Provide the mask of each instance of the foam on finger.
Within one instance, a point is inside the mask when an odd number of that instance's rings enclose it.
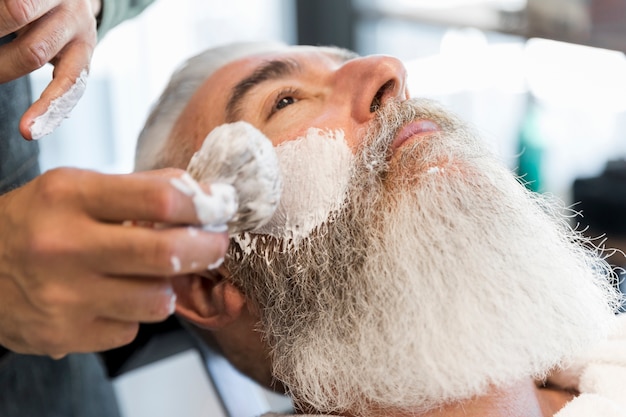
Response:
[[[71,112],[83,95],[86,88],[86,82],[88,73],[87,70],[83,70],[68,91],[56,99],[52,100],[47,110],[42,114],[34,119],[30,127],[30,131],[32,139],[39,139],[51,133],[61,124],[64,119],[68,118]]]

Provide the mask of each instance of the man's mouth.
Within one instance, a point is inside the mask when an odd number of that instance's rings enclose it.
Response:
[[[392,144],[392,149],[396,149],[400,147],[410,139],[431,134],[440,131],[440,127],[432,121],[427,119],[421,119],[409,123],[399,130],[399,132],[394,140]]]

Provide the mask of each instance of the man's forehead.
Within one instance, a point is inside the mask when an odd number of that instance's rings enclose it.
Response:
[[[346,49],[334,47],[298,45],[296,46],[286,46],[284,47],[252,54],[248,56],[237,59],[228,63],[221,68],[222,71],[228,71],[238,67],[248,69],[250,72],[260,65],[271,60],[288,59],[304,59],[308,57],[316,57],[320,58],[324,57],[332,61],[340,64],[359,56],[355,53]]]

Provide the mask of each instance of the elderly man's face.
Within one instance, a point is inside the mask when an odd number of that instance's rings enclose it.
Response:
[[[381,108],[390,102],[401,103],[408,99],[405,68],[398,59],[387,56],[358,57],[341,49],[298,46],[274,52],[250,56],[225,65],[210,76],[192,98],[175,126],[174,137],[192,141],[190,152],[199,149],[207,134],[218,125],[241,120],[247,121],[263,132],[281,152],[280,158],[285,182],[283,197],[277,215],[261,232],[282,236],[306,235],[325,220],[329,214],[341,204],[349,175],[350,156],[362,148]],[[419,117],[403,120],[393,133],[395,139],[379,150],[388,159],[395,159],[395,150],[401,146],[440,131],[439,123],[421,113]],[[312,128],[323,132],[303,146],[298,147],[290,141],[305,137]],[[341,136],[339,141],[318,141],[330,136]],[[304,183],[308,189],[302,194]],[[307,159],[304,165],[298,159]]]
[[[613,313],[607,308],[605,288],[599,278],[605,265],[577,244],[577,236],[563,227],[561,217],[545,214],[550,205],[536,201],[488,151],[464,124],[431,102],[407,99],[404,67],[394,58],[374,57],[348,59],[333,50],[297,47],[276,54],[251,57],[228,64],[212,75],[194,96],[175,127],[175,137],[193,140],[195,150],[215,126],[237,120],[249,121],[267,135],[276,146],[284,176],[298,181],[280,200],[289,202],[276,227],[235,239],[225,263],[230,279],[258,309],[263,337],[271,347],[273,375],[283,381],[297,399],[322,411],[360,411],[369,405],[418,411],[481,394],[491,385],[502,386],[531,375],[538,376],[596,336],[599,322]],[[313,203],[326,197],[328,189],[343,181],[327,210],[302,233],[302,226],[317,210]],[[343,134],[328,134],[325,141],[307,139],[310,127]],[[328,173],[329,161],[338,160],[338,167],[321,183],[318,178]],[[298,219],[281,232],[280,221],[289,222]]]
[[[409,98],[405,83],[406,75],[405,68],[399,60],[385,56],[353,57],[341,51],[328,48],[292,47],[283,52],[254,56],[235,61],[219,69],[208,79],[191,100],[176,127],[186,138],[191,133],[195,140],[195,149],[199,148],[207,133],[220,124],[244,119],[259,129],[276,145],[301,136],[311,127],[344,131],[347,144],[353,149],[357,148],[368,126],[375,116],[375,110],[391,98],[401,101]],[[436,130],[433,124],[425,121],[412,132]]]

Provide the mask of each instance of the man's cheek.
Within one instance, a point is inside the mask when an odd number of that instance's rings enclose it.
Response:
[[[296,243],[307,236],[319,226],[329,219],[330,214],[339,210],[345,198],[354,159],[352,152],[344,139],[343,130],[329,131],[317,129],[309,129],[305,135],[283,143],[276,148],[283,179],[283,189],[280,204],[274,216],[267,225],[261,228],[257,233],[268,234],[278,238],[287,238]]]

